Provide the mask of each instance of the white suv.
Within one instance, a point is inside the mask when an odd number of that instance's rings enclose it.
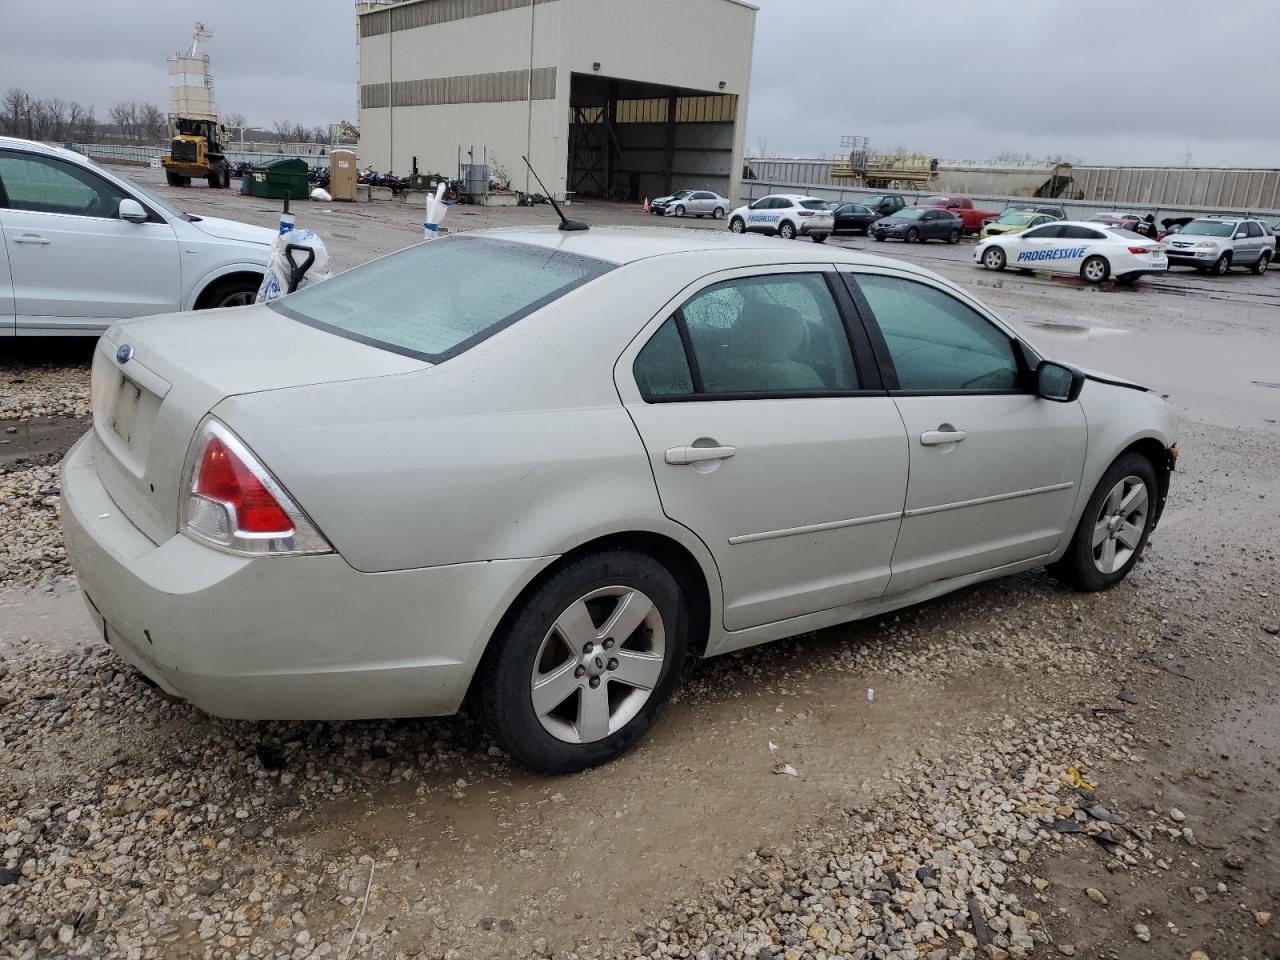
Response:
[[[187,215],[118,174],[107,171],[78,153],[25,140],[0,137],[0,335],[97,335],[115,320],[177,311],[252,303],[265,272],[275,231],[232,221]]]
[[[776,234],[784,239],[794,239],[798,236],[808,236],[816,242],[822,243],[834,231],[834,217],[828,202],[820,198],[801,195],[769,195],[731,212],[728,229],[739,234],[749,231],[763,232],[772,235]]]
[[[1250,267],[1253,273],[1259,275],[1265,273],[1276,252],[1276,238],[1266,224],[1259,220],[1235,217],[1212,216],[1191,221],[1177,233],[1166,237],[1165,245],[1170,267],[1177,265],[1192,266],[1201,271],[1223,276],[1233,266]]]

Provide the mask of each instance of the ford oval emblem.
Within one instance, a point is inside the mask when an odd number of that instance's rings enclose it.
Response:
[[[115,356],[118,363],[123,364],[127,363],[134,355],[134,350],[132,346],[128,344],[123,344],[117,348]]]

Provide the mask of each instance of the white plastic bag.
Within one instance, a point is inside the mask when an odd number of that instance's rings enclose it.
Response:
[[[287,247],[291,244],[312,248],[316,258],[299,285],[301,289],[328,278],[330,274],[325,270],[328,258],[324,243],[315,231],[308,229],[294,229],[277,236],[273,246],[269,265],[254,302],[265,303],[285,295],[288,290],[292,268],[287,255]],[[304,254],[294,254],[301,259]]]
[[[439,183],[435,196],[428,194],[425,201],[424,240],[433,240],[439,235],[439,228],[448,211],[448,206],[443,199],[447,184],[443,181]]]
[[[310,199],[314,201],[327,202],[331,202],[332,198],[331,194],[322,188],[317,187],[310,192]]]

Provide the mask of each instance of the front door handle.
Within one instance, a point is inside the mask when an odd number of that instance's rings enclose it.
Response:
[[[920,441],[922,445],[931,446],[938,446],[963,441],[967,436],[967,432],[954,429],[926,431],[920,435]]]
[[[684,465],[715,460],[723,460],[733,457],[736,453],[736,447],[728,445],[706,447],[684,446],[671,447],[665,451],[665,462],[672,465]]]
[[[13,242],[21,244],[42,245],[47,245],[52,244],[50,240],[42,236],[30,234],[24,234],[15,237]]]

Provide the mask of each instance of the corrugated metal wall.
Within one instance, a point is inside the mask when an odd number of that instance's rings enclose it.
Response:
[[[1231,209],[1280,209],[1280,169],[1231,169],[1223,168],[1074,166],[1072,176],[1085,200],[1143,205],[1185,205]]]

